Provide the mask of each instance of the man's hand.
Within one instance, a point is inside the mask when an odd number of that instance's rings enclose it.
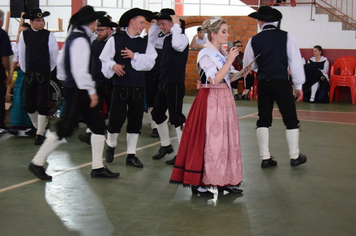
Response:
[[[8,73],[8,74],[4,82],[6,84],[10,84],[12,81],[12,77],[11,73]]]
[[[121,50],[121,56],[123,56],[123,58],[128,58],[133,59],[134,57],[134,53],[126,47],[125,46],[125,50]]]
[[[172,19],[173,24],[178,23],[179,25],[179,16],[175,15],[170,15],[170,16]]]
[[[113,69],[114,72],[119,76],[123,76],[125,73],[124,69],[125,65],[117,64],[115,64],[112,69]]]
[[[95,107],[98,103],[98,96],[95,92],[95,94],[89,95],[89,96],[91,100],[90,106],[91,108]]]
[[[295,96],[297,103],[299,100],[300,102],[303,97],[303,91],[301,90],[296,89],[295,92]]]

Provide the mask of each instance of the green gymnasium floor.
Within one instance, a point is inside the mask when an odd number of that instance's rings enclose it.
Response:
[[[168,183],[172,169],[163,162],[173,157],[175,152],[160,160],[154,160],[150,157],[159,149],[159,139],[150,137],[150,127],[146,114],[143,123],[142,134],[139,138],[137,155],[144,164],[144,169],[125,166],[126,134],[122,133],[119,137],[119,145],[116,149],[116,157],[113,163],[107,165],[110,170],[122,174],[118,179],[91,179],[91,150],[89,145],[80,142],[77,138],[78,134],[85,131],[85,125],[81,124],[76,133],[49,156],[47,172],[53,176],[52,182],[41,181],[35,178],[26,168],[39,147],[33,145],[33,137],[19,137],[6,134],[0,138],[0,236],[83,235],[120,235],[127,236],[132,235],[193,236],[197,235],[280,236],[343,236],[356,234],[356,157],[356,106],[349,103],[315,104],[297,103],[299,117],[301,121],[300,150],[309,157],[307,163],[292,169],[289,160],[284,126],[276,109],[273,125],[270,129],[270,150],[272,155],[276,157],[279,165],[275,168],[261,170],[255,130],[257,107],[256,101],[236,101],[239,118],[244,177],[242,185],[243,195],[227,194],[218,196],[216,189],[214,199],[192,195],[190,189]],[[194,97],[186,97],[183,112],[187,115]],[[177,151],[177,142],[175,130],[172,126],[170,130],[173,146]]]

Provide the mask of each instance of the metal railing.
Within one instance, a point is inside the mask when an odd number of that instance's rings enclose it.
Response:
[[[356,30],[356,21],[353,16],[356,16],[356,0],[317,0],[305,1],[287,0],[287,1],[279,4],[279,5],[286,6],[290,5],[294,7],[294,6],[299,5],[307,5],[305,4],[311,5],[311,15],[310,19],[313,20],[313,7],[318,7],[322,9],[326,13],[331,15],[335,20],[335,18],[346,25],[348,29]],[[270,0],[268,5],[272,6],[276,5],[276,1]],[[261,0],[260,3],[262,5],[266,5],[267,0]]]

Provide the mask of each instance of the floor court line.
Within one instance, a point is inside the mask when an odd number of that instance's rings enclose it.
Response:
[[[0,189],[0,193],[1,193],[18,188],[43,180],[36,178],[31,180],[30,180],[17,184]],[[92,162],[88,162],[65,170],[54,173],[52,176],[57,176],[61,174],[65,173],[82,168],[89,166],[93,163]],[[136,149],[137,151],[152,147],[160,144],[160,142],[155,142],[150,144],[140,147]],[[255,117],[259,114],[256,112],[240,117],[239,116],[239,120],[251,117]],[[122,153],[115,154],[114,157],[117,157],[122,156],[126,154],[126,152],[120,152]],[[335,123],[333,122],[321,121],[317,121],[315,122],[330,123]],[[177,139],[177,137],[172,137],[171,140]],[[339,112],[328,112],[331,113],[341,113]],[[275,117],[275,118],[280,119],[279,117]],[[277,111],[279,110],[277,109],[273,109]]]

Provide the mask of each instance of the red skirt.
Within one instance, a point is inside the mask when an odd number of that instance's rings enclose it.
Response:
[[[184,186],[197,185],[205,185],[201,182],[203,174],[203,167],[205,143],[206,131],[207,100],[210,88],[201,88],[199,91],[190,109],[184,128],[179,146],[175,163],[171,177],[170,183],[179,184],[183,184]]]

